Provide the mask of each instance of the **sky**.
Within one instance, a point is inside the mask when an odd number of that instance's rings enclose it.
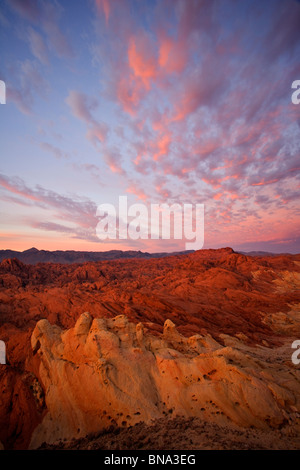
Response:
[[[111,204],[118,210],[119,196],[128,196],[128,205],[141,204],[149,208],[153,204],[204,204],[204,248],[230,247],[241,251],[300,252],[299,206],[300,134],[300,106],[292,102],[292,82],[300,79],[300,2],[295,0],[243,0],[0,0],[0,78],[6,84],[6,104],[0,104],[0,249],[24,250],[29,249],[103,251],[114,249],[131,249],[152,252],[185,250],[185,242],[180,239],[98,239],[96,228],[98,223],[97,208],[100,204]]]

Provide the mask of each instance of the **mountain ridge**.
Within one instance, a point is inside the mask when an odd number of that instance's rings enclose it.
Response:
[[[196,251],[192,250],[188,250],[169,252],[154,252],[156,253],[143,252],[139,250],[119,250],[97,251],[63,250],[40,250],[34,247],[22,251],[18,251],[9,249],[0,250],[0,262],[6,259],[17,259],[23,263],[35,265],[39,263],[54,263],[67,264],[93,262],[109,260],[130,259],[148,259],[168,257],[168,256],[187,255]],[[291,256],[291,253],[277,253],[261,251],[253,251],[247,252],[243,251],[233,250],[233,252],[245,255],[246,256],[260,257],[271,256]],[[209,248],[203,251],[215,249]],[[223,250],[227,248],[219,248]]]
[[[165,252],[155,253],[143,252],[139,250],[121,250],[95,251],[58,250],[51,251],[49,250],[39,250],[33,247],[22,252],[8,249],[4,250],[0,250],[0,262],[6,259],[17,259],[24,263],[34,265],[42,262],[50,263],[48,262],[57,263],[68,264],[88,262],[123,259],[145,259],[158,258],[175,255],[182,255],[192,253],[194,250],[181,251],[169,253]]]

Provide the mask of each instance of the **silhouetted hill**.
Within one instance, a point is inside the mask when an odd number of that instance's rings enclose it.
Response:
[[[33,248],[21,252],[7,249],[8,250],[0,250],[0,262],[5,259],[17,259],[25,263],[34,265],[40,263],[60,263],[64,264],[81,263],[97,261],[124,259],[135,259],[139,258],[143,259],[158,258],[164,257],[172,255],[176,255],[192,253],[194,251],[185,251],[170,253],[165,252],[159,253],[152,253],[130,250],[126,251],[118,250],[113,250],[100,252],[78,251],[69,250],[65,251],[59,250],[53,251],[43,250],[39,250],[33,247]]]
[[[243,254],[249,256],[260,256],[264,257],[269,256],[278,256],[280,255],[277,253],[268,252],[262,251],[249,251],[251,252],[238,251],[238,253]],[[279,253],[283,256],[287,256],[291,254],[290,253]]]

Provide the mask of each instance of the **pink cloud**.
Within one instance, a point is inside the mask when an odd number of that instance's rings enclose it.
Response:
[[[105,18],[106,24],[108,24],[110,13],[111,8],[110,7],[110,1],[108,0],[96,0],[96,6],[99,13],[101,15],[103,11]]]
[[[125,175],[125,171],[122,167],[121,162],[122,159],[120,154],[118,150],[116,149],[106,149],[104,152],[104,159],[110,169],[113,173],[117,173],[123,175]]]
[[[250,185],[254,186],[258,186],[267,185],[274,183],[278,181],[278,179],[271,180],[267,181],[263,179],[263,180],[257,183],[253,183]]]
[[[213,196],[214,201],[215,200],[217,200],[221,199],[222,195],[223,197],[223,193],[221,192],[218,193]]]
[[[132,116],[136,114],[139,104],[141,100],[144,95],[144,91],[142,87],[138,84],[128,74],[119,80],[116,87],[116,96],[119,103],[125,111]]]
[[[148,35],[141,33],[136,36],[132,36],[129,41],[128,52],[128,62],[131,69],[135,78],[141,81],[146,89],[146,90],[150,90],[150,84],[151,80],[155,79],[157,75],[157,63],[156,52],[154,47]]]
[[[181,73],[186,65],[188,61],[188,56],[189,50],[184,42],[180,42],[176,40],[172,39],[164,34],[161,34],[159,38],[159,54],[158,63],[160,67],[160,72],[163,74]]]
[[[10,181],[9,179],[2,175],[0,175],[0,184],[3,188],[16,195],[24,197],[29,200],[38,202],[40,200],[38,196],[35,195],[32,191],[28,189],[20,179],[15,179],[14,181]]]
[[[224,76],[216,73],[214,62],[209,57],[203,64],[201,68],[196,69],[181,82],[179,95],[174,104],[174,112],[173,121],[181,121],[196,111],[202,106],[211,106],[218,103],[220,100],[220,96],[225,89],[226,80]]]
[[[40,186],[36,186],[35,188],[29,188],[21,178],[10,178],[4,175],[0,175],[0,185],[6,190],[21,197],[31,201],[37,206],[43,209],[56,210],[55,215],[58,219],[67,220],[77,225],[82,228],[87,228],[96,227],[97,219],[95,215],[97,207],[95,203],[89,199],[85,198],[80,198],[76,196],[70,197],[63,195],[51,190],[46,189]],[[19,203],[22,204],[22,199]]]
[[[150,90],[152,81],[155,80],[157,74],[156,51],[149,37],[144,33],[133,35],[126,31],[126,35],[124,38],[124,43],[126,46],[126,60],[119,58],[113,68],[110,80],[113,88],[112,93],[125,112],[134,117],[139,110],[139,106]]]
[[[144,201],[146,201],[148,198],[147,194],[145,192],[142,188],[137,187],[136,185],[132,184],[132,185],[128,187],[126,191],[131,194],[133,194],[135,195],[140,199]]]
[[[160,157],[167,155],[169,153],[170,147],[172,141],[170,133],[166,133],[158,138],[158,139],[155,143],[154,148],[156,148],[156,150],[153,156],[153,158],[156,162]]]
[[[108,130],[106,124],[102,123],[94,123],[87,131],[86,135],[87,139],[91,141],[94,145],[98,143],[99,142],[104,143],[106,140]]]
[[[160,182],[155,185],[155,189],[158,195],[164,200],[166,200],[172,196],[171,191],[165,187],[164,188],[164,183]]]
[[[93,111],[97,108],[98,104],[97,100],[89,97],[85,94],[71,89],[67,98],[66,97],[66,102],[70,107],[73,113],[76,117],[89,123],[94,122],[94,119],[91,113]]]

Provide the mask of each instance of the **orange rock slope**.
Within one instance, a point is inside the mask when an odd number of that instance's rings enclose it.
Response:
[[[128,427],[140,421],[150,423],[152,419],[195,416],[207,422],[214,422],[226,427],[233,426],[252,427],[263,429],[291,426],[298,432],[300,407],[299,367],[291,362],[291,343],[300,337],[299,304],[300,256],[251,257],[236,253],[227,248],[218,250],[203,250],[188,255],[172,256],[160,259],[110,261],[72,265],[44,264],[29,267],[16,260],[4,260],[0,265],[1,284],[0,337],[7,345],[7,365],[0,365],[1,395],[0,422],[0,440],[6,448],[25,448],[86,435],[111,425]]]

